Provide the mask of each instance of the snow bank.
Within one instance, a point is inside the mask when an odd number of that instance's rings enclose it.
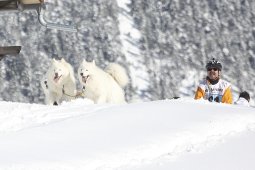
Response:
[[[19,169],[34,170],[38,169],[49,170],[61,169],[76,170],[126,169],[130,168],[134,170],[139,168],[150,169],[145,166],[155,162],[152,167],[163,161],[168,169],[174,165],[169,162],[175,162],[186,156],[187,154],[204,153],[218,145],[222,145],[225,139],[231,138],[247,132],[254,133],[255,121],[255,113],[254,108],[243,107],[239,107],[231,105],[209,103],[205,101],[196,101],[189,99],[169,100],[119,105],[97,105],[93,104],[88,101],[82,99],[58,106],[50,106],[31,104],[1,102],[0,121],[0,169]]]

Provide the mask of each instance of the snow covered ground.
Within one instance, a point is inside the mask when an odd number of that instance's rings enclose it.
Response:
[[[6,102],[0,102],[0,170],[6,170],[110,170],[153,170],[186,169],[190,170],[207,169],[232,169],[255,170],[254,160],[255,154],[255,109],[246,107],[197,101],[187,98],[182,99],[146,102],[118,105],[103,104],[97,105],[88,100],[80,99],[57,106],[50,106],[35,104],[30,104]]]

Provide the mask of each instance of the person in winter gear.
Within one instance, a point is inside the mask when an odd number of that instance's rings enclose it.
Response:
[[[202,98],[211,102],[215,102],[222,103],[232,104],[233,100],[232,98],[231,85],[227,81],[220,79],[220,78],[222,67],[221,63],[217,60],[213,58],[213,59],[209,61],[206,65],[207,73],[207,77],[201,82],[200,83],[195,94],[195,99],[200,99]]]
[[[250,106],[249,101],[250,103],[250,96],[248,92],[244,91],[242,92],[241,92],[238,99],[235,103],[236,105],[249,106]]]

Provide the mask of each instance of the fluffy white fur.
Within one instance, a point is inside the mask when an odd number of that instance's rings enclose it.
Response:
[[[75,98],[76,92],[76,85],[75,81],[74,72],[72,66],[63,59],[59,60],[57,60],[53,59],[51,65],[48,70],[45,77],[41,80],[41,85],[44,91],[45,95],[45,103],[50,105],[55,103],[59,104],[63,101],[70,101],[70,100]]]
[[[95,62],[86,62],[84,59],[78,70],[78,75],[80,83],[83,85],[84,93],[85,97],[90,99],[94,101],[96,103],[125,103],[125,96],[124,92],[122,88],[126,86],[128,83],[128,77],[124,68],[121,66],[115,63],[109,64],[105,71],[96,66]]]
[[[40,83],[42,88],[45,95],[45,103],[48,104],[49,93],[48,84],[47,78],[46,75],[41,79],[41,82]]]

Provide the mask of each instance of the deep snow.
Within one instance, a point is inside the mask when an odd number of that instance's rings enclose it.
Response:
[[[255,155],[254,149],[255,135],[255,112],[254,108],[214,103],[210,103],[206,101],[197,101],[187,98],[175,100],[167,100],[119,105],[113,105],[107,104],[97,105],[88,100],[80,99],[57,106],[52,106],[6,102],[0,102],[1,107],[0,116],[0,169],[51,170],[59,169],[78,170],[101,170],[109,169],[138,170],[195,169],[228,169],[254,169],[255,165],[252,161]]]

